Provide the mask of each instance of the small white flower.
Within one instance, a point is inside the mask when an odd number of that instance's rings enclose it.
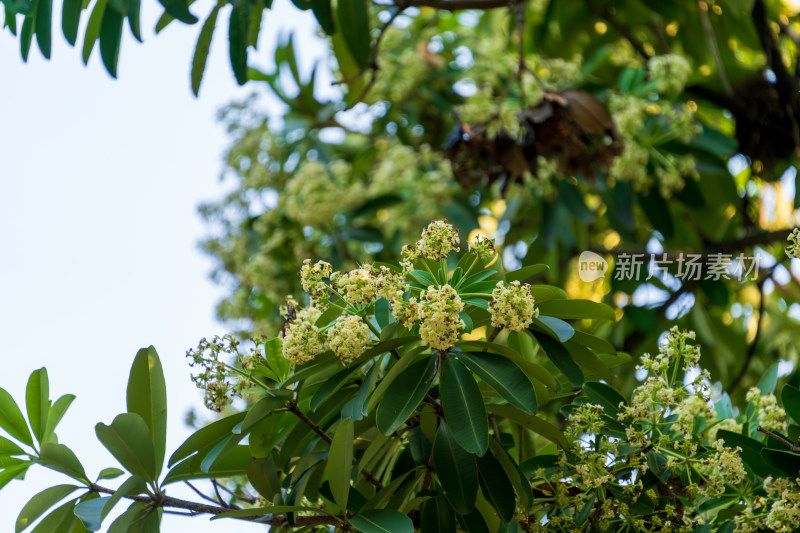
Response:
[[[363,353],[365,348],[372,341],[372,336],[369,328],[359,316],[351,315],[339,319],[330,329],[328,333],[328,346],[334,353],[337,357],[345,363],[349,363],[356,359]]]
[[[489,311],[492,317],[492,325],[496,327],[503,327],[515,331],[524,331],[530,324],[534,316],[538,316],[538,310],[534,307],[535,299],[531,293],[531,288],[529,284],[521,285],[519,281],[513,281],[507,287],[503,282],[499,282],[492,293],[492,300],[489,304]]]

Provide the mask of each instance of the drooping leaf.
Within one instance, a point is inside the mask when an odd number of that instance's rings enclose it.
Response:
[[[168,463],[168,467],[171,467],[180,461],[193,454],[199,450],[207,447],[210,448],[223,439],[232,433],[233,429],[245,419],[247,412],[241,412],[218,420],[198,430],[188,437],[170,457]]]
[[[219,11],[223,4],[219,0],[212,9],[202,26],[196,45],[192,62],[191,75],[191,81],[193,93],[198,96],[200,87],[206,67],[207,59]]]
[[[386,435],[393,433],[400,425],[404,423],[415,410],[422,400],[430,387],[434,373],[433,356],[425,360],[419,361],[411,365],[396,378],[388,388],[376,411],[376,423],[379,430]]]
[[[479,486],[477,466],[474,455],[464,450],[455,440],[447,424],[441,423],[433,445],[433,458],[437,476],[442,487],[443,493],[446,499],[459,514],[468,514],[474,508]]]
[[[398,511],[387,509],[371,509],[362,512],[350,519],[350,523],[354,528],[362,533],[414,533],[414,524],[409,517]]]
[[[491,404],[487,406],[490,413],[494,413],[507,418],[518,424],[539,434],[565,449],[569,449],[569,444],[563,433],[555,426],[543,419],[537,416],[527,414],[513,406],[509,405],[501,405]]]
[[[89,58],[96,42],[100,36],[101,30],[101,26],[108,0],[97,0],[91,14],[85,31],[83,48],[82,53],[82,57],[84,64],[88,64]]]
[[[32,531],[32,533],[67,533],[71,524],[78,519],[72,514],[77,501],[77,499],[64,503],[42,519]]]
[[[540,315],[549,316],[564,319],[602,319],[614,322],[616,319],[616,315],[613,309],[607,305],[589,300],[569,299],[556,299],[538,304]]]
[[[363,68],[368,64],[371,53],[367,4],[366,0],[338,0],[336,12],[337,25],[351,55],[359,67]]]
[[[582,385],[584,381],[584,375],[580,368],[571,357],[567,349],[559,342],[546,335],[532,331],[533,335],[548,357],[553,363],[564,375],[572,385],[577,387]]]
[[[52,15],[53,7],[52,0],[37,0],[35,27],[35,32],[38,46],[45,58],[49,59],[51,55],[52,41]]]
[[[81,521],[86,529],[90,531],[98,531],[101,526],[103,518],[103,510],[105,505],[111,498],[111,496],[105,496],[80,502],[76,505],[73,512]]]
[[[62,29],[64,36],[69,43],[74,46],[76,42],[80,22],[80,18],[83,8],[83,0],[64,0],[62,7]]]
[[[421,533],[449,533],[456,530],[456,524],[455,513],[441,491],[437,491],[436,496],[427,500],[424,504],[421,520]]]
[[[247,467],[253,458],[247,445],[238,445],[222,459],[217,462],[206,472],[202,471],[201,466],[202,458],[197,455],[187,458],[173,467],[167,474],[163,481],[162,485],[194,479],[223,478],[247,474]]]
[[[159,476],[164,461],[166,444],[167,420],[167,399],[166,384],[161,363],[155,348],[152,346],[138,351],[131,368],[126,392],[128,413],[138,414],[145,422],[149,431],[154,451],[155,469],[155,478]]]
[[[509,522],[514,517],[516,506],[516,499],[513,485],[504,471],[502,466],[492,453],[487,453],[482,457],[476,458],[479,474],[479,482],[483,495],[496,511],[502,522]]]
[[[159,0],[159,2],[171,16],[178,20],[187,24],[195,24],[198,20],[189,10],[189,3],[185,0]]]
[[[536,412],[537,404],[535,389],[523,370],[511,360],[497,355],[479,352],[466,352],[458,354],[458,358],[471,370],[500,394],[508,402],[523,410],[532,414]]]
[[[101,58],[108,73],[115,78],[117,77],[117,67],[121,42],[124,16],[114,9],[106,9],[101,22],[100,33],[100,46]]]
[[[340,508],[346,509],[350,490],[351,474],[353,467],[353,420],[348,418],[341,421],[332,439],[326,470],[329,485],[335,501]]]
[[[478,387],[473,377],[460,361],[452,357],[448,357],[443,363],[444,367],[441,382],[441,396],[445,419],[457,443],[468,452],[482,455],[488,447],[488,420],[482,396]]]
[[[248,4],[241,2],[234,3],[230,14],[229,23],[229,52],[230,62],[236,80],[239,85],[243,85],[247,80],[247,32],[249,24]]]

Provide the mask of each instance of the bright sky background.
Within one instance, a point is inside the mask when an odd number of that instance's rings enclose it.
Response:
[[[153,344],[161,356],[170,395],[168,455],[191,433],[182,421],[190,407],[202,407],[201,396],[190,381],[184,353],[202,337],[225,333],[226,327],[215,320],[214,307],[224,292],[208,279],[213,262],[199,250],[198,243],[208,230],[195,211],[198,203],[220,197],[227,185],[219,181],[224,149],[230,142],[215,115],[221,106],[261,88],[254,85],[237,88],[227,60],[227,16],[221,15],[199,100],[192,96],[189,81],[190,63],[199,27],[175,24],[156,37],[152,30],[159,13],[154,0],[143,1],[144,45],[136,43],[125,27],[117,81],[105,74],[96,48],[87,69],[81,64],[80,49],[70,49],[60,32],[60,13],[54,13],[53,61],[44,61],[34,41],[28,65],[21,62],[18,42],[6,31],[0,31],[0,293],[1,384],[22,406],[28,374],[43,365],[50,373],[51,398],[70,392],[78,396],[56,433],[77,454],[92,478],[105,466],[119,466],[93,435],[96,422],[108,423],[125,408],[125,384],[132,359],[139,348]],[[268,66],[276,33],[296,28],[306,58],[321,54],[310,14],[288,7],[288,0],[276,0],[276,9],[266,14],[261,50],[250,58]],[[17,514],[29,497],[51,485],[70,482],[68,478],[34,466],[25,482],[13,481],[0,492],[0,532],[12,531]],[[163,531],[263,531],[263,527],[239,522],[209,524],[205,518],[164,517]],[[200,0],[191,9],[204,21],[212,3]],[[187,498],[189,491],[170,494]]]

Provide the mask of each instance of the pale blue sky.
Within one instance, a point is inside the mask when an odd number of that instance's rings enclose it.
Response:
[[[202,337],[226,332],[223,325],[215,321],[214,307],[223,292],[208,279],[212,264],[196,245],[207,231],[195,210],[200,202],[219,197],[230,184],[219,183],[223,152],[229,141],[215,117],[220,106],[260,88],[256,86],[237,87],[227,62],[226,22],[219,23],[200,99],[192,97],[189,82],[189,65],[199,26],[175,25],[156,37],[151,30],[158,15],[155,0],[146,0],[142,17],[145,45],[136,44],[126,28],[117,81],[105,74],[96,48],[87,69],[81,63],[80,50],[69,48],[60,32],[60,12],[54,15],[53,61],[45,61],[34,44],[28,65],[21,62],[18,41],[5,31],[0,32],[0,342],[3,367],[0,385],[22,402],[28,373],[44,365],[49,369],[52,397],[71,392],[78,396],[58,431],[60,440],[74,450],[92,477],[104,466],[118,466],[94,437],[94,424],[108,422],[125,409],[124,390],[131,361],[138,348],[154,344],[161,357],[169,386],[170,426],[168,449],[175,449],[189,433],[182,421],[189,407],[202,407],[199,393],[190,382],[184,352]],[[266,64],[278,29],[298,28],[306,57],[320,54],[311,18],[276,0],[277,9],[265,15],[263,49],[254,60]],[[33,467],[26,482],[13,482],[0,492],[0,531],[12,531],[16,515],[28,498],[48,486],[69,480]],[[264,530],[259,525],[210,523],[204,518],[165,517],[163,531],[191,529],[195,532]],[[191,10],[204,19],[211,5],[208,0],[198,0]]]

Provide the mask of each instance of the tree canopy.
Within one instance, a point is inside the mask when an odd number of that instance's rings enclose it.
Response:
[[[2,391],[3,465],[0,483],[9,483],[35,464],[59,471],[74,480],[36,495],[20,514],[18,532],[70,495],[32,531],[97,531],[112,508],[125,498],[129,506],[108,531],[157,531],[164,509],[269,523],[275,530],[440,531],[791,531],[800,528],[800,378],[797,369],[800,307],[797,155],[800,147],[800,19],[785,2],[762,0],[699,1],[413,0],[391,3],[294,1],[298,9],[313,10],[331,55],[307,72],[298,67],[304,44],[287,37],[274,51],[274,71],[247,66],[272,2],[217,2],[202,25],[190,76],[196,94],[219,13],[227,9],[230,57],[235,79],[277,96],[284,106],[280,116],[266,117],[251,100],[231,104],[220,114],[232,137],[223,174],[233,192],[200,208],[211,234],[203,246],[218,261],[215,278],[231,289],[217,311],[237,333],[203,341],[188,353],[193,379],[220,418],[197,432],[170,455],[164,448],[166,389],[155,348],[140,350],[130,371],[127,412],[96,428],[97,437],[119,464],[91,477],[53,431],[73,396],[50,402],[46,370],[33,372],[25,399],[27,415]],[[137,38],[139,3],[97,0],[63,5],[65,38],[74,44],[82,10],[91,10],[84,43],[84,61],[98,40],[106,68],[115,76],[124,18]],[[5,25],[16,33],[17,14],[25,14],[19,36],[25,58],[35,32],[41,52],[49,56],[52,3],[5,0]],[[187,502],[168,496],[168,485],[197,479],[214,480],[212,502]],[[190,4],[169,0],[157,30],[174,20],[197,23]],[[323,69],[337,81],[332,88],[319,86]],[[126,475],[117,489],[100,482]]]

